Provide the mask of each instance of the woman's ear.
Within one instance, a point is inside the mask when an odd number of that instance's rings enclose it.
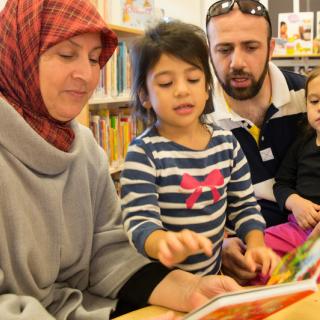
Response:
[[[141,90],[139,94],[139,98],[142,105],[145,109],[149,109],[153,106],[151,104],[148,96],[144,90]]]

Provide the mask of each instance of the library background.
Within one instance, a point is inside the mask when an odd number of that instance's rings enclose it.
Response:
[[[90,127],[97,141],[107,154],[109,159],[111,171],[115,184],[119,185],[118,181],[128,146],[131,140],[143,130],[142,124],[131,116],[130,107],[130,87],[131,83],[130,48],[133,39],[142,35],[146,27],[162,19],[179,19],[205,28],[205,13],[213,1],[207,0],[91,0],[96,6],[111,28],[119,36],[119,46],[101,73],[100,82],[88,105],[78,117],[80,122]],[[260,0],[268,8],[273,28],[273,37],[275,38],[276,46],[273,58],[273,62],[280,67],[302,73],[306,73],[320,63],[320,0]]]

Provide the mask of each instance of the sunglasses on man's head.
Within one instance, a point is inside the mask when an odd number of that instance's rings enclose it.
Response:
[[[206,20],[206,24],[207,26],[211,18],[225,14],[230,12],[233,8],[236,2],[241,12],[245,14],[249,14],[257,16],[261,16],[265,17],[271,28],[271,22],[267,10],[259,1],[255,0],[222,0],[216,2],[210,6],[207,13]]]

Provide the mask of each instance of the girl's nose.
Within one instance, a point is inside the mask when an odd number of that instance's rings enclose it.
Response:
[[[189,91],[188,87],[188,83],[184,80],[179,80],[181,81],[178,81],[175,87],[174,95],[178,97],[179,96],[183,96],[187,95]]]

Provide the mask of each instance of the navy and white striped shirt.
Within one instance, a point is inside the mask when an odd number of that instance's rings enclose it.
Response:
[[[243,239],[249,231],[254,229],[263,230],[265,223],[253,193],[253,189],[247,161],[237,141],[230,131],[223,130],[217,127],[207,126],[212,134],[212,138],[205,150],[192,150],[158,135],[157,129],[153,127],[134,140],[129,148],[121,178],[121,191],[124,220],[124,227],[129,237],[130,242],[136,247],[139,252],[145,255],[144,245],[147,237],[155,230],[162,230],[179,231],[187,228],[209,238],[213,244],[213,257],[208,257],[203,254],[197,254],[189,257],[177,267],[194,273],[205,274],[215,274],[219,272],[221,263],[221,250],[226,219],[230,219],[233,223],[238,236]]]
[[[215,109],[214,113],[207,116],[212,120],[210,122],[215,124],[224,129],[231,130],[239,142],[249,164],[255,193],[263,214],[268,226],[276,225],[287,221],[287,213],[282,212],[276,202],[272,189],[276,173],[288,149],[295,139],[298,132],[299,123],[306,111],[305,100],[305,78],[301,75],[288,71],[281,70],[271,62],[269,64],[269,71],[272,87],[272,101],[266,113],[265,118],[261,127],[257,142],[250,132],[250,127],[255,125],[250,120],[243,118],[232,110],[230,113],[224,98],[223,90],[217,80],[215,81],[213,98]]]

